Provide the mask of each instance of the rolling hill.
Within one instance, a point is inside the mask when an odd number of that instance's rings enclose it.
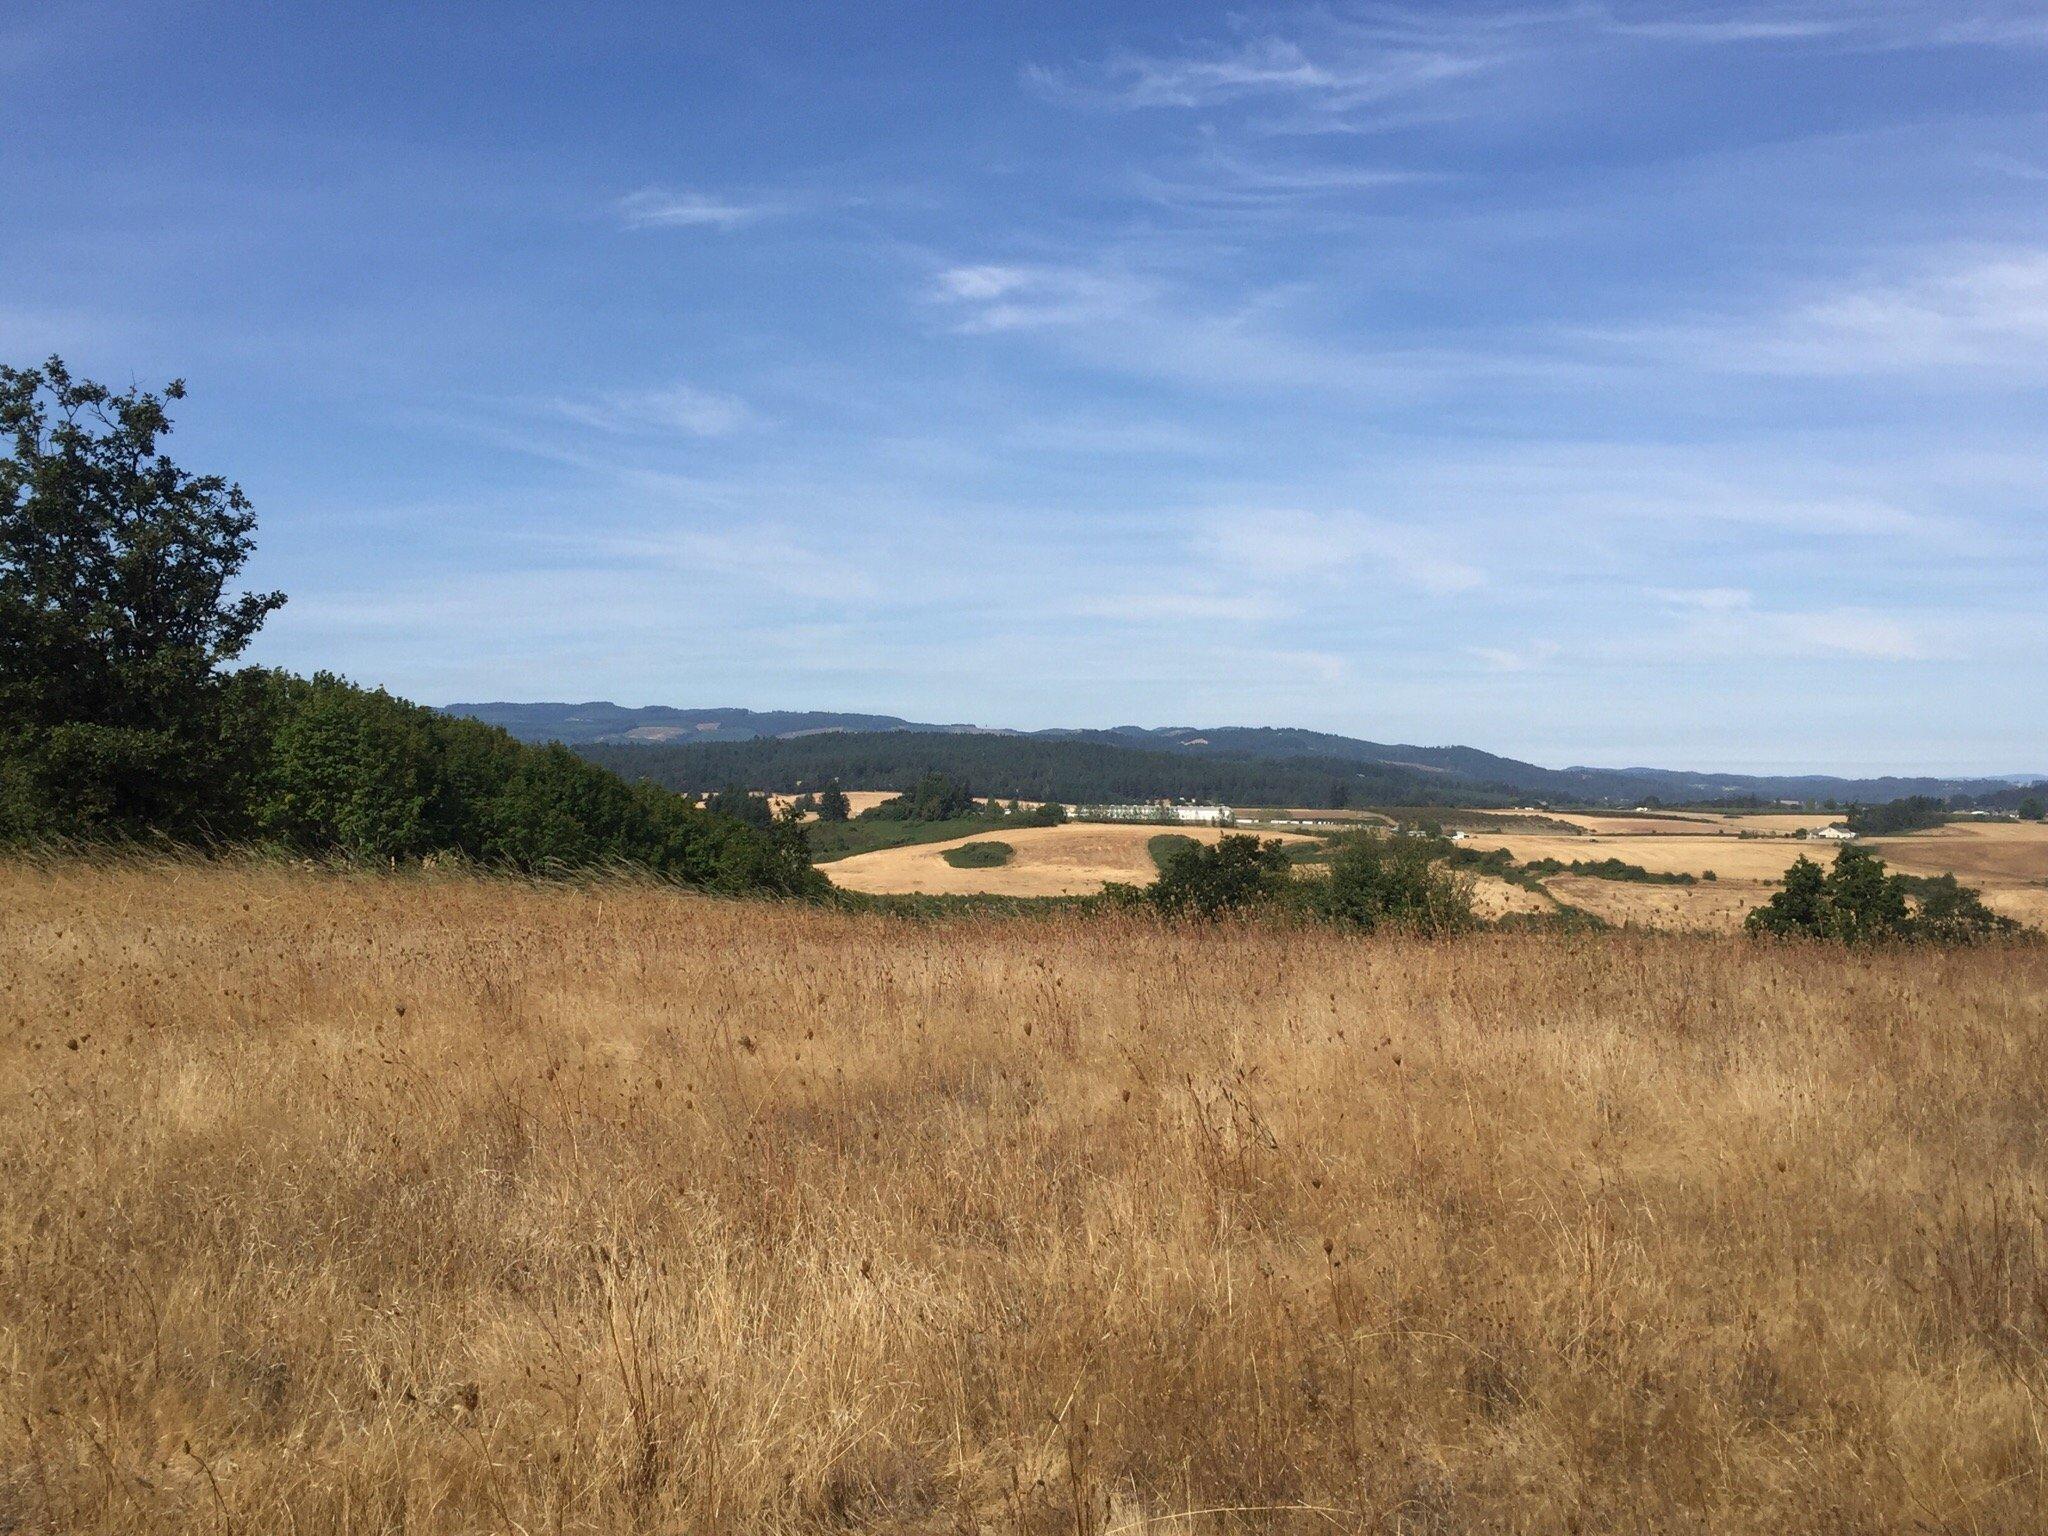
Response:
[[[1596,805],[1764,800],[1882,802],[1917,794],[1989,802],[2012,798],[2018,779],[1734,774],[1652,768],[1546,767],[1468,747],[1384,743],[1295,728],[1245,726],[1014,730],[843,712],[621,707],[610,703],[500,703],[447,705],[447,713],[475,716],[527,740],[560,740],[625,775],[698,790],[730,783],[786,792],[835,780],[847,788],[895,788],[922,771],[948,772],[993,795],[1067,799],[1179,797],[1316,805],[1347,803],[1501,804],[1524,800]]]

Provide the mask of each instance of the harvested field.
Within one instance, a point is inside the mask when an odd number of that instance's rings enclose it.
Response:
[[[1472,834],[1465,845],[1482,850],[1504,846],[1519,863],[1551,857],[1567,863],[1616,858],[1654,872],[1699,874],[1711,869],[1721,878],[1777,880],[1801,853],[1825,861],[1833,857],[1830,846],[1789,839],[1740,839],[1715,835],[1585,836],[1578,837],[1512,833],[1504,835]]]
[[[1961,822],[1907,835],[1869,840],[1869,845],[1898,870],[1922,874],[1954,873],[1967,883],[2048,882],[2048,824],[2012,822]]]
[[[1602,815],[1548,811],[1528,813],[1550,822],[1580,828],[1587,832],[1614,835],[1698,835],[1716,828],[1719,824],[1714,818],[1696,815],[1680,816],[1675,814],[1658,816]]]
[[[1212,1536],[1230,1533],[2039,1532],[2048,1467],[2048,949],[1867,952],[1659,936],[1359,938],[1324,930],[1165,926],[1138,918],[923,922],[612,889],[223,867],[0,868],[0,1526],[36,1536],[837,1531]]]
[[[1543,884],[1562,900],[1617,926],[1632,925],[1674,932],[1739,933],[1750,910],[1768,900],[1777,882],[1722,880],[1685,887],[1636,883],[1583,876],[1561,875],[1548,878]]]
[[[1791,836],[1802,830],[1810,831],[1836,823],[1842,819],[1837,813],[1759,813],[1755,814],[1714,814],[1711,819],[1735,833],[1748,832],[1772,835]]]
[[[1717,882],[1675,887],[1566,875],[1549,876],[1544,885],[1562,899],[1612,922],[1711,932],[1737,932],[1747,911],[1767,898],[1792,862],[1802,855],[1827,866],[1838,845],[1808,840],[1669,835],[1554,837],[1513,833],[1504,836],[1472,835],[1467,845],[1481,849],[1505,846],[1519,863],[1552,857],[1568,863],[1613,857],[1657,873],[1717,873]],[[1988,905],[2027,924],[2048,930],[2048,827],[2029,823],[1958,823],[1938,830],[1862,842],[1899,872],[1928,875],[1950,873],[1982,890]]]
[[[981,894],[1032,897],[1092,894],[1111,881],[1143,885],[1155,879],[1157,870],[1148,850],[1149,841],[1163,832],[1180,833],[1200,842],[1214,842],[1228,830],[1144,824],[1069,823],[1054,827],[1005,829],[998,834],[1016,850],[1012,859],[1000,868],[958,869],[945,863],[944,851],[992,835],[985,832],[951,841],[880,850],[818,866],[840,887],[875,894]],[[1289,841],[1308,841],[1298,835],[1263,832],[1259,835]]]

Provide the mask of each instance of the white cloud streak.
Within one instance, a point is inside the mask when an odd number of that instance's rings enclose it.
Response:
[[[724,232],[745,226],[780,211],[774,204],[741,202],[692,191],[678,191],[649,186],[623,196],[614,203],[614,211],[626,229],[712,229]]]
[[[553,402],[553,412],[570,421],[611,434],[674,434],[710,438],[727,436],[759,424],[759,418],[743,401],[731,396],[680,382],[661,389],[612,393],[585,399],[563,399]]]

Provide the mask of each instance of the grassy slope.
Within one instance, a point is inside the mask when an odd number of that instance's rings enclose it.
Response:
[[[2048,1145],[2048,952],[1840,953],[1706,940],[1487,938],[1448,944],[1113,919],[918,923],[648,891],[205,867],[120,870],[0,867],[0,1512],[27,1532],[345,1532],[415,1530],[1124,1531],[1182,1509],[1330,1510],[1161,1522],[1153,1530],[2031,1530],[2048,1470]]]

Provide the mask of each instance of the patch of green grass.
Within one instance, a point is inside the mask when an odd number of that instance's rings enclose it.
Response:
[[[1011,844],[995,840],[969,842],[941,852],[941,858],[954,868],[975,869],[1000,867],[1010,862],[1015,850]]]

